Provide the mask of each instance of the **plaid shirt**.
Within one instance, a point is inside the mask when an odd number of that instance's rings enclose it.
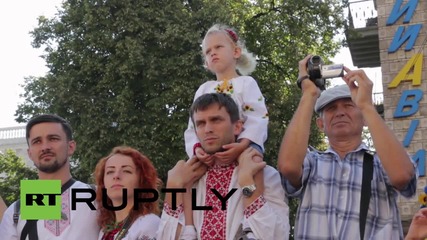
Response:
[[[284,178],[283,185],[288,196],[300,198],[300,203],[296,219],[294,235],[295,239],[326,239],[330,240],[343,239],[360,239],[359,226],[359,218],[364,151],[369,149],[362,143],[357,149],[347,154],[341,161],[339,155],[330,148],[324,152],[312,151],[307,154],[304,161],[301,189],[296,189]],[[399,212],[396,200],[398,195],[397,190],[392,187],[388,177],[376,153],[374,161],[373,179],[371,185],[371,198],[367,218],[364,239],[385,239],[390,240],[403,239],[403,234]],[[417,174],[416,173],[405,189],[399,192],[406,197],[415,195]]]

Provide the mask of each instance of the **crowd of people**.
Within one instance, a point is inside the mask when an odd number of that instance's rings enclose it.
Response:
[[[162,185],[155,167],[146,155],[132,147],[118,146],[98,162],[94,171],[96,198],[94,202],[96,211],[84,204],[78,206],[74,211],[71,207],[71,189],[92,189],[93,186],[71,178],[70,159],[77,147],[70,124],[60,116],[49,114],[36,116],[27,123],[26,134],[29,156],[37,169],[40,180],[61,180],[61,220],[26,220],[16,216],[17,202],[7,207],[0,197],[0,215],[4,212],[0,225],[0,238],[9,240],[76,239],[122,240],[225,239],[289,239],[290,231],[288,197],[298,198],[299,202],[294,231],[294,239],[427,239],[427,209],[422,209],[414,216],[408,235],[404,236],[397,203],[398,194],[409,198],[415,195],[417,178],[416,166],[396,137],[377,112],[372,102],[372,83],[363,70],[350,70],[344,66],[343,84],[321,91],[309,78],[307,70],[308,55],[299,62],[299,83],[302,93],[298,107],[285,131],[279,153],[277,169],[267,165],[263,159],[268,127],[268,113],[263,95],[255,79],[248,75],[255,69],[256,59],[246,48],[243,41],[234,29],[217,23],[207,31],[201,47],[205,66],[217,79],[205,83],[197,90],[190,111],[190,118],[184,136],[188,161],[180,160],[168,172],[165,189],[184,189],[184,191],[166,191],[161,211],[159,200],[148,202],[135,202],[134,199],[150,198],[150,193],[135,189],[159,189]],[[316,126],[328,137],[328,148],[323,152],[308,146],[312,116],[317,113]],[[376,151],[371,151],[362,141],[362,132],[364,125],[369,129]],[[80,193],[82,198],[88,197],[88,193]],[[103,193],[107,196],[105,203]]]

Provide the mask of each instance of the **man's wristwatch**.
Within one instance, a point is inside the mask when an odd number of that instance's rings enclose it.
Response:
[[[256,189],[256,188],[255,184],[251,184],[253,185],[250,185],[242,187],[242,192],[243,196],[247,197],[251,197],[253,193]]]

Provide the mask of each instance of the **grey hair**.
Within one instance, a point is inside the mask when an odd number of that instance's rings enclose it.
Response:
[[[215,24],[206,33],[202,43],[202,50],[204,47],[205,39],[209,34],[217,32],[221,32],[227,35],[234,44],[241,49],[241,56],[237,59],[236,68],[241,75],[249,75],[255,70],[257,63],[256,58],[254,54],[248,51],[243,40],[237,35],[236,31],[232,28],[226,25],[222,24]],[[233,39],[233,37],[230,33],[230,30],[234,34],[236,39]],[[202,54],[203,58],[205,58],[204,52]]]

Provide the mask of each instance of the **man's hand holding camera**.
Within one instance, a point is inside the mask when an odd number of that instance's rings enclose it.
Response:
[[[343,77],[344,73],[344,64],[339,64],[325,65],[321,57],[316,55],[309,55],[299,63],[300,70],[300,74],[297,82],[298,88],[302,88],[301,83],[306,79],[310,79],[321,91],[325,90],[326,84],[326,79],[330,78]],[[304,62],[305,64],[305,74],[301,74],[304,70]]]
[[[321,90],[324,90],[324,86],[321,86],[320,82],[314,78],[322,78],[325,76],[329,78],[341,76],[350,89],[353,101],[360,109],[364,109],[366,107],[372,106],[372,94],[373,84],[366,74],[363,70],[352,70],[340,64],[328,65],[327,69],[337,69],[324,73],[323,62],[319,56],[307,55],[303,60],[299,61],[299,67],[298,86],[302,89],[303,93],[310,93],[314,96],[319,96]]]
[[[304,93],[308,93],[312,96],[316,97],[320,96],[320,90],[309,78],[308,70],[307,67],[307,63],[313,55],[307,55],[303,60],[299,61],[299,74],[298,78],[300,81],[301,88],[303,92]]]
[[[367,107],[373,107],[372,100],[372,96],[373,82],[367,77],[366,73],[362,70],[351,70],[347,67],[343,67],[346,73],[343,77],[343,79],[349,87],[353,101],[359,109],[363,110]]]

